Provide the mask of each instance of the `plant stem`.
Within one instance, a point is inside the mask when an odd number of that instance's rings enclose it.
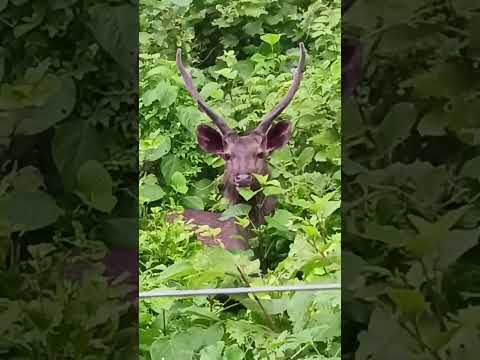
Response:
[[[276,331],[278,331],[278,330],[274,322],[272,317],[268,314],[260,300],[256,295],[257,294],[250,294],[252,295],[264,314],[272,329]],[[251,287],[251,286],[248,280],[243,272],[237,264],[236,267],[240,274],[241,278],[244,282],[247,287]]]

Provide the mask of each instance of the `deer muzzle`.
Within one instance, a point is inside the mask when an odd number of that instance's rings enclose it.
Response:
[[[251,187],[253,184],[253,176],[248,174],[240,174],[235,176],[234,181],[235,186],[240,187]]]

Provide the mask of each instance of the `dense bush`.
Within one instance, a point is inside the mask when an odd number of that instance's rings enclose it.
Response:
[[[105,266],[101,261],[106,252],[112,256],[105,262],[110,271],[109,261],[125,270],[131,270],[123,255],[127,253],[135,264],[137,205],[137,117],[134,50],[136,43],[136,8],[131,1],[75,1],[12,0],[0,2],[0,321],[0,357],[6,359],[135,359],[137,313],[135,307],[125,303],[124,296],[136,288],[122,283],[119,279],[113,284],[104,275]],[[120,251],[120,259],[117,251],[119,247],[128,247],[135,250]]]
[[[480,215],[479,184],[480,178],[479,95],[479,2],[424,0],[419,1],[356,1],[343,18],[343,35],[359,39],[363,53],[363,62],[357,77],[362,79],[353,95],[342,104],[343,128],[342,157],[343,167],[342,210],[343,214],[342,251],[343,267],[342,303],[349,305],[343,316],[342,349],[344,359],[462,359],[477,358],[480,347],[480,296],[479,235]]]
[[[340,2],[327,0],[309,1],[248,0],[231,2],[178,0],[141,2],[140,65],[140,170],[140,272],[141,289],[245,286],[305,283],[338,282],[340,277],[340,75]],[[319,359],[340,357],[340,298],[338,292],[326,293],[269,294],[221,301],[205,298],[144,300],[140,307],[140,337],[142,357],[146,359],[176,358],[183,359]],[[194,83],[211,107],[223,116],[231,127],[241,131],[249,130],[283,97],[291,83],[291,72],[298,60],[298,44],[301,40],[305,43],[308,55],[304,79],[294,101],[281,116],[292,121],[294,131],[288,146],[273,155],[270,162],[272,173],[269,191],[276,193],[279,199],[277,211],[261,226],[255,229],[250,252],[232,254],[220,248],[203,248],[196,240],[191,229],[181,223],[170,224],[165,221],[165,212],[180,207],[232,212],[219,191],[223,165],[222,160],[201,151],[196,142],[195,133],[196,125],[210,122],[196,107],[184,87],[175,67],[174,56],[177,47],[182,47],[184,62],[193,68]],[[245,225],[245,216],[237,211],[237,221]]]

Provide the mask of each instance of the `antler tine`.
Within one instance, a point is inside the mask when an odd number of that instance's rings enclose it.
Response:
[[[194,86],[191,74],[186,70],[182,62],[181,55],[181,49],[177,49],[176,58],[176,64],[179,71],[184,82],[186,89],[197,103],[199,109],[202,111],[211,119],[224,135],[228,134],[232,131],[223,120],[221,117],[211,110],[205,102],[200,96],[197,90]]]
[[[299,87],[303,74],[305,67],[305,48],[303,42],[299,43],[300,54],[300,58],[299,63],[297,67],[293,76],[293,80],[291,85],[286,96],[281,100],[279,104],[274,107],[272,111],[265,116],[257,127],[256,131],[262,133],[266,133],[270,127],[273,121],[290,103]]]

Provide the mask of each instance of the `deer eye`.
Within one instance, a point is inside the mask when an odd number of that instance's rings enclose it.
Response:
[[[266,155],[265,152],[259,152],[261,153],[257,153],[257,157],[260,158],[265,158]]]
[[[225,154],[223,155],[225,160],[230,160],[231,159],[231,155],[229,154]]]

